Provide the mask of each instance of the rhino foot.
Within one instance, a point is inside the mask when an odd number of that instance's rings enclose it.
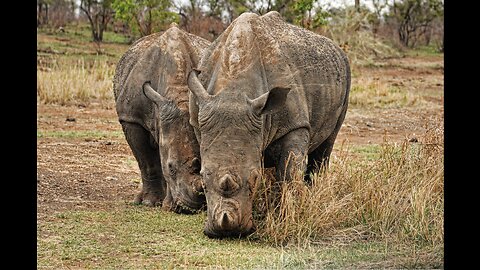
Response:
[[[143,190],[137,194],[135,198],[134,203],[140,205],[140,204],[145,205],[150,207],[161,206],[164,198],[165,197],[163,192],[159,191],[145,191]]]

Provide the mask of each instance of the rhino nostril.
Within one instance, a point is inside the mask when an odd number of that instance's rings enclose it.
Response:
[[[221,224],[221,227],[225,227],[224,228],[229,226],[230,225],[230,221],[227,214],[225,213],[224,212]]]

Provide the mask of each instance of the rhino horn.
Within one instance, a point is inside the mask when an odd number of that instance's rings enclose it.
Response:
[[[235,181],[231,175],[227,174],[220,179],[219,184],[221,190],[228,193],[236,191],[239,187],[239,184]]]
[[[142,88],[144,95],[156,104],[158,105],[166,101],[166,99],[160,94],[151,87],[151,83],[152,82],[148,81],[143,84]]]
[[[233,217],[228,213],[227,212],[223,212],[221,219],[219,223],[220,223],[220,227],[225,230],[228,230],[234,227],[235,225],[235,221]]]
[[[203,102],[207,100],[212,95],[209,95],[201,83],[197,76],[197,71],[193,70],[189,73],[188,80],[188,86],[190,90],[200,102]]]

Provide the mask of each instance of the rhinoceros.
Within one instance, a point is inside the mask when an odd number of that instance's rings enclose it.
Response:
[[[191,92],[190,107],[190,122],[194,128],[200,145],[201,169],[207,204],[207,218],[203,232],[210,237],[235,237],[247,235],[255,230],[252,218],[252,205],[256,184],[261,176],[261,170],[266,167],[275,167],[277,181],[291,181],[294,164],[306,166],[307,171],[315,168],[316,164],[327,164],[336,138],[346,114],[351,77],[349,61],[345,53],[330,39],[285,22],[278,12],[270,12],[262,16],[251,13],[243,13],[207,48],[198,66],[189,74],[188,85]]]
[[[200,163],[199,146],[192,127],[189,123],[189,112],[188,103],[189,99],[187,81],[188,75],[192,68],[198,64],[201,54],[210,42],[194,35],[186,33],[173,24],[164,34],[156,33],[142,38],[133,44],[122,57],[117,65],[114,77],[114,95],[116,103],[116,110],[126,139],[135,157],[141,172],[142,184],[142,189],[135,198],[134,203],[152,206],[162,205],[162,209],[185,213],[194,212],[204,206],[205,202],[200,175]]]

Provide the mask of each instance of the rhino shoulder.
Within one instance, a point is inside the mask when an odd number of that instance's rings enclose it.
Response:
[[[113,79],[113,89],[115,100],[117,99],[121,90],[122,85],[125,85],[126,80],[141,56],[150,46],[160,39],[162,33],[156,33],[143,37],[134,42],[126,52],[122,56],[118,62],[116,66],[115,73]]]

